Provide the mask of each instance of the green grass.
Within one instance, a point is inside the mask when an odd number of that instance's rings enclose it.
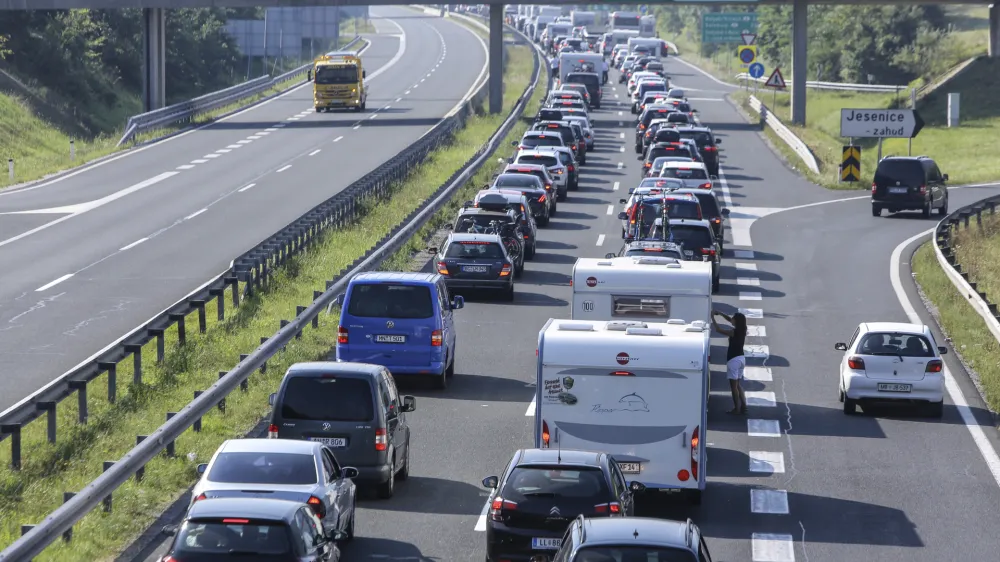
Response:
[[[986,54],[988,46],[989,21],[988,16],[988,7],[984,5],[953,5],[942,7],[947,15],[952,26],[952,38],[959,46],[958,51],[963,58],[970,58],[974,56]]]
[[[992,411],[1000,411],[1000,346],[979,315],[964,296],[957,291],[938,263],[932,246],[929,241],[918,249],[911,260],[911,266],[925,302],[944,333],[952,342],[952,347],[969,370]],[[987,235],[978,234],[973,222],[973,230],[959,232],[955,237],[956,254],[964,270],[976,271],[969,277],[977,282],[979,290],[985,291],[994,303],[1000,294],[1000,222],[995,218],[983,221]]]
[[[167,333],[167,356],[162,364],[155,364],[155,342],[143,348],[144,385],[136,387],[124,383],[131,380],[131,360],[122,361],[118,368],[119,400],[114,406],[107,403],[104,395],[104,375],[90,384],[90,423],[77,425],[76,399],[61,402],[58,409],[59,441],[55,446],[46,442],[44,418],[23,428],[24,465],[20,472],[0,471],[0,545],[9,545],[19,534],[20,523],[36,523],[60,504],[63,491],[76,491],[100,474],[102,461],[118,459],[134,445],[137,434],[149,434],[164,421],[166,411],[175,411],[190,401],[195,391],[204,389],[217,380],[217,372],[232,369],[241,354],[257,348],[261,337],[273,335],[282,319],[292,319],[296,306],[311,303],[313,291],[324,288],[324,282],[368,249],[431,194],[482,145],[504,119],[503,115],[474,115],[448,145],[436,151],[397,187],[392,197],[371,208],[362,222],[330,232],[304,255],[292,260],[278,272],[268,289],[245,301],[221,323],[215,322],[215,301],[207,307],[209,323],[206,335],[189,328],[186,346],[178,348],[174,328]],[[109,560],[151,524],[159,514],[196,480],[195,465],[208,459],[223,440],[243,436],[268,412],[267,399],[288,366],[295,362],[326,358],[333,344],[337,315],[321,315],[319,329],[308,329],[269,362],[267,372],[251,377],[248,392],[235,392],[228,398],[225,414],[217,411],[205,416],[201,433],[188,431],[176,443],[177,458],[161,456],[149,463],[142,484],[131,480],[114,493],[115,509],[109,514],[97,508],[77,524],[72,543],[56,542],[35,560]],[[511,53],[505,79],[511,91],[524,90],[531,77],[532,61],[528,47],[509,47]],[[0,466],[9,463],[9,445],[0,446]],[[511,110],[517,96],[507,96],[505,111]],[[197,326],[193,316],[187,326]],[[401,263],[405,252],[395,259]]]

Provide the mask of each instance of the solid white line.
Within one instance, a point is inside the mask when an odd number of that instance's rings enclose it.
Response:
[[[207,211],[209,209],[205,208],[204,208],[200,210],[185,217],[184,220],[189,220]]]
[[[598,236],[596,244],[598,246],[602,246],[605,239],[605,235],[603,234],[602,234]]]
[[[612,215],[614,211],[614,206],[612,205],[608,205],[606,214],[608,215]]]
[[[252,183],[240,189],[239,188],[238,192],[243,192],[248,190],[252,188],[257,184],[254,183]]]
[[[209,161],[205,159],[195,159],[197,160],[193,160],[189,163],[194,164],[201,164],[206,163]]]
[[[748,330],[747,335],[751,337],[759,337],[761,338],[766,337],[766,327],[762,325],[747,325]]]
[[[321,152],[321,149],[317,149],[310,153],[309,152],[309,156],[313,156]]]
[[[781,436],[780,429],[780,423],[776,420],[754,419],[747,419],[748,429],[748,436],[753,437],[767,437],[776,438]]]
[[[780,474],[785,472],[784,456],[782,452],[764,451],[749,451],[749,471],[757,473]]]
[[[218,154],[226,154],[231,152],[231,149],[229,149],[223,148],[225,149],[220,149],[215,152]]]
[[[358,124],[353,127],[353,130],[356,130],[360,128],[361,126],[362,125]]]
[[[613,185],[613,191],[615,191],[619,190],[620,186],[620,182],[615,181]]]
[[[36,292],[41,292],[46,290],[72,277],[75,274],[66,274],[36,289]]]
[[[475,525],[474,531],[479,532],[486,532],[486,519],[490,504],[488,501],[484,505]]]
[[[738,311],[744,314],[747,319],[763,319],[763,310],[758,308],[739,308]]]
[[[794,551],[794,538],[790,535],[780,534],[752,533],[752,558],[753,562],[795,562]]]
[[[125,251],[135,247],[144,242],[148,240],[148,236],[140,239],[121,248],[120,249],[119,251]]]
[[[534,416],[536,408],[536,399],[534,396],[529,404],[525,413],[525,417],[530,417]]]
[[[221,157],[221,154],[211,153],[213,154],[207,154],[202,157],[208,159],[213,159]]]
[[[181,170],[187,170],[192,169],[196,166],[192,165],[186,164],[185,165],[181,165],[176,167],[176,169]]]
[[[781,490],[755,489],[751,489],[751,512],[758,514],[783,514],[787,515],[789,512],[787,491]]]
[[[748,406],[772,407],[776,407],[776,400],[774,392],[764,391],[745,391]]]
[[[744,300],[757,301],[762,300],[762,294],[759,292],[739,292],[739,300]]]
[[[734,257],[740,259],[754,259],[754,252],[751,250],[733,250]]]
[[[773,380],[773,376],[770,368],[754,366],[745,367],[744,377],[746,380],[750,380],[762,382],[769,382]]]
[[[1000,486],[1000,457],[991,445],[979,423],[975,418],[967,400],[949,369],[946,365],[944,369],[945,381],[945,387],[963,422],[984,459],[996,483]],[[934,229],[929,229],[903,241],[893,250],[890,260],[890,282],[900,304],[912,324],[923,324],[915,309],[908,299],[902,285],[900,271],[902,250],[913,242],[925,236],[932,235]]]
[[[737,285],[748,286],[755,286],[760,287],[760,280],[755,277],[737,277]]]
[[[748,271],[757,271],[758,269],[756,264],[750,263],[746,263],[738,262],[733,265],[737,270]]]
[[[333,140],[333,142],[337,142],[344,138],[342,137],[344,136],[339,136]]]

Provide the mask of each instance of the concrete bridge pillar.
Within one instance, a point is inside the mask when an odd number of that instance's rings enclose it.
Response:
[[[792,57],[791,119],[794,124],[805,125],[806,119],[806,99],[808,28],[807,23],[807,0],[793,0]]]
[[[488,88],[489,96],[489,111],[493,114],[501,113],[503,107],[503,56],[504,46],[503,42],[504,4],[500,3],[489,4],[489,84]]]
[[[144,111],[151,111],[165,106],[165,60],[166,56],[165,39],[165,10],[161,8],[144,8],[143,13],[143,20],[144,24],[143,37],[144,56],[143,63],[143,97]]]

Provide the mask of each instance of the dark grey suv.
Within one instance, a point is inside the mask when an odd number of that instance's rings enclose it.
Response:
[[[277,392],[269,397],[272,409],[268,438],[301,439],[321,442],[331,450],[342,465],[356,467],[359,472],[356,482],[376,485],[379,498],[392,498],[396,479],[405,480],[410,474],[410,431],[405,414],[415,410],[415,397],[399,395],[393,377],[384,366],[370,364],[346,362],[312,362],[294,364],[286,372]]]
[[[713,562],[708,547],[699,528],[689,519],[685,521],[677,521],[639,517],[613,518],[588,518],[581,515],[569,525],[561,541],[560,548],[553,556],[553,560],[570,562],[654,560],[676,562]]]
[[[884,209],[891,213],[908,210],[920,210],[925,218],[930,217],[932,209],[937,209],[941,217],[948,213],[947,174],[942,174],[934,160],[926,156],[909,157],[891,156],[882,159],[878,164],[871,189],[872,215],[878,217]]]

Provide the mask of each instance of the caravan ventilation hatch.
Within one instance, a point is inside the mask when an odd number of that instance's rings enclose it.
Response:
[[[602,260],[597,262],[598,267],[599,266],[612,266],[613,262],[609,260]]]
[[[645,322],[637,321],[611,321],[606,324],[606,331],[626,331],[633,328],[647,328],[648,326]]]
[[[636,265],[666,265],[668,266],[673,265],[680,267],[679,261],[675,258],[657,257],[635,257],[633,260]]]
[[[690,324],[692,325],[685,329],[686,332],[703,332],[707,327],[706,322],[698,320],[700,321],[695,321]]]
[[[658,328],[636,327],[631,327],[626,330],[626,335],[647,336],[663,336],[662,330]]]
[[[672,325],[684,325],[688,323],[683,319],[671,318],[672,319],[668,319],[666,323]]]
[[[563,331],[595,331],[593,325],[588,323],[573,323],[569,322],[567,323],[560,323],[558,326],[558,330]]]

